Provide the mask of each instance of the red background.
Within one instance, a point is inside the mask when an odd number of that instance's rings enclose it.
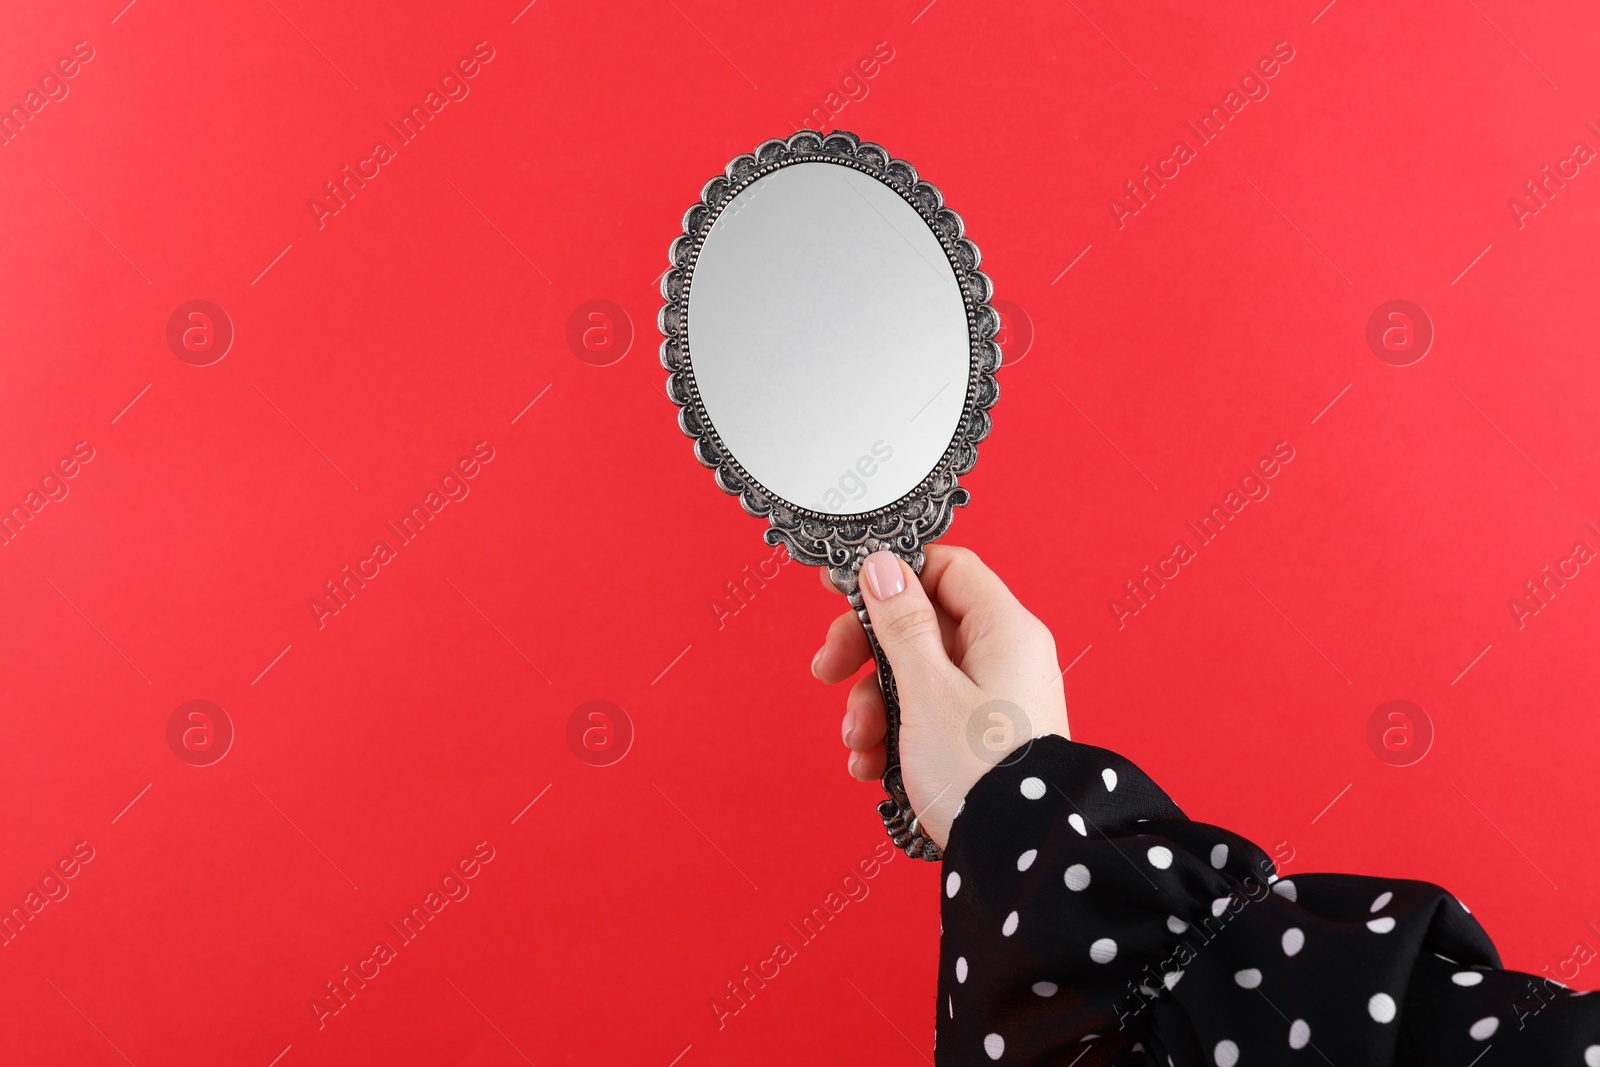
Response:
[[[0,905],[15,907],[80,840],[96,855],[0,954],[0,1038],[11,1063],[579,1063],[922,1062],[932,1042],[937,870],[901,858],[721,1028],[711,1004],[878,844],[877,787],[849,781],[837,732],[843,701],[806,669],[839,600],[793,564],[719,625],[712,601],[768,554],[761,531],[691,458],[656,361],[657,280],[683,212],[731,156],[793,130],[880,41],[894,56],[832,120],[912,161],[966,219],[999,295],[1023,309],[1037,335],[1026,357],[1001,371],[1003,397],[950,540],[976,547],[1058,637],[1075,736],[1135,758],[1194,816],[1294,850],[1290,866],[1437,880],[1465,898],[1517,968],[1555,971],[1579,941],[1600,946],[1593,769],[1600,579],[1588,565],[1520,628],[1508,602],[1582,540],[1599,548],[1595,265],[1600,179],[1588,165],[1521,228],[1507,201],[1582,141],[1600,148],[1599,14],[1588,5],[1349,0],[1229,5],[899,3],[351,4],[99,0],[75,5],[9,5],[0,18],[0,98],[19,101],[80,40],[95,55],[0,153],[5,388],[0,391],[0,499],[10,508],[82,440],[95,456],[1,553]],[[1270,489],[1121,629],[1108,603],[1280,440],[1296,450]],[[481,440],[496,452],[470,488],[321,629],[307,604]],[[320,1030],[309,1003],[482,840],[496,851],[470,888]],[[1282,40],[1295,51],[1259,100],[1120,229],[1108,204]],[[495,55],[417,139],[321,228],[308,203],[481,40]],[[168,315],[193,298],[220,304],[237,330],[225,359],[196,368],[167,348]],[[1395,297],[1425,308],[1437,337],[1421,362],[1396,368],[1367,348],[1368,316]],[[567,745],[568,716],[592,698],[618,702],[637,734],[621,763],[587,766]],[[192,698],[220,704],[237,733],[220,763],[191,767],[167,747],[167,719]],[[1367,719],[1392,698],[1419,704],[1437,735],[1421,763],[1395,768],[1367,747]],[[597,367],[568,350],[568,316],[590,299],[624,307],[636,334],[624,359]]]

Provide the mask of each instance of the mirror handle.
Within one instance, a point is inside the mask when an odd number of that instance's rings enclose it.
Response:
[[[848,577],[848,598],[868,636],[884,701],[886,720],[885,748],[887,760],[882,782],[887,796],[877,807],[889,838],[910,857],[937,863],[942,857],[942,850],[921,828],[906,791],[900,762],[898,741],[900,714],[897,687],[890,664],[876,636],[859,589],[859,570],[864,553],[845,572]],[[925,559],[920,550],[911,558],[901,557],[918,575]],[[840,575],[834,570],[836,585]]]

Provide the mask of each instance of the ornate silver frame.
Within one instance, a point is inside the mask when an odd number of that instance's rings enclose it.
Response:
[[[703,188],[700,200],[684,214],[683,233],[674,240],[668,254],[672,265],[660,282],[665,303],[658,316],[668,396],[679,408],[679,428],[694,441],[695,458],[712,470],[718,487],[739,499],[746,513],[770,520],[764,539],[771,545],[784,544],[792,558],[811,566],[827,566],[835,586],[846,595],[865,627],[874,654],[888,718],[886,742],[888,761],[883,783],[888,797],[878,808],[891,839],[911,856],[938,861],[941,849],[920,828],[906,796],[898,753],[899,702],[892,672],[875,636],[858,587],[859,566],[868,553],[891,550],[919,573],[925,560],[922,546],[942,536],[953,522],[953,509],[968,504],[970,493],[957,482],[976,465],[977,446],[991,431],[990,409],[1000,397],[996,373],[1003,357],[995,340],[1000,324],[989,279],[979,268],[980,252],[965,235],[961,217],[946,207],[940,191],[880,146],[841,130],[824,135],[803,129],[785,139],[769,139],[750,154],[741,154]],[[893,503],[868,512],[838,516],[801,508],[760,485],[724,446],[699,397],[688,342],[688,295],[701,246],[722,211],[742,190],[781,167],[808,162],[834,163],[868,174],[898,192],[930,227],[949,259],[964,297],[970,344],[969,376],[961,417],[947,452],[919,485]]]

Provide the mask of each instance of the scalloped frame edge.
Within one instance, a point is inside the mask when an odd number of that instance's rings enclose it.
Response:
[[[977,447],[993,428],[989,412],[1000,396],[996,374],[1002,361],[992,283],[980,269],[981,257],[958,214],[946,207],[940,189],[921,178],[911,164],[845,130],[822,134],[804,129],[784,139],[767,139],[752,152],[737,156],[703,188],[700,199],[684,214],[682,231],[669,248],[670,267],[660,281],[664,303],[658,314],[661,363],[668,372],[667,395],[679,409],[679,428],[693,440],[694,454],[724,492],[738,496],[745,512],[770,520],[764,539],[773,546],[783,543],[792,558],[808,565],[829,567],[835,584],[860,608],[855,572],[864,556],[880,549],[893,550],[919,572],[923,562],[922,546],[943,536],[953,522],[953,509],[967,504],[971,495],[958,481],[976,465]],[[724,208],[754,182],[785,166],[818,161],[851,167],[888,185],[912,206],[937,238],[956,276],[967,317],[969,341],[969,373],[961,416],[948,448],[929,474],[915,487],[890,504],[868,512],[839,516],[799,507],[764,487],[742,466],[721,441],[697,390],[688,338],[688,300],[694,269],[706,236]]]

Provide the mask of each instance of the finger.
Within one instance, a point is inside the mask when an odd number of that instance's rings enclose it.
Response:
[[[875,672],[864,676],[853,686],[847,698],[845,715],[842,728],[844,744],[856,752],[865,752],[881,745],[885,738],[887,726],[885,707],[877,676]]]
[[[885,772],[887,763],[886,750],[880,745],[867,752],[852,752],[848,758],[847,767],[850,774],[858,780],[866,782],[880,779]]]
[[[940,606],[958,622],[970,615],[975,615],[983,620],[994,621],[1019,610],[1025,610],[1002,580],[971,550],[960,546],[933,544],[924,547],[925,561],[921,574],[922,583],[931,601]]]
[[[830,567],[823,566],[818,568],[819,577],[824,588],[831,593],[840,593],[840,591],[831,578]]]
[[[812,674],[827,684],[836,684],[850,677],[872,657],[866,633],[853,609],[839,616],[831,623],[823,645],[816,654],[812,664]]]
[[[852,610],[833,623],[844,630],[843,651],[830,651],[828,646],[840,636],[830,631],[822,648],[814,655],[812,673],[827,684],[835,684],[850,677],[871,658],[870,647],[864,631]],[[935,607],[939,615],[942,636],[947,655],[954,660],[957,654],[959,619],[953,618],[939,606],[936,600]],[[824,586],[831,592],[838,592],[826,567],[818,570]]]
[[[949,658],[959,665],[960,661],[959,651],[962,647],[961,634],[961,623],[946,612],[935,602],[935,610],[939,618],[942,642]]]
[[[877,551],[863,560],[861,589],[875,635],[890,664],[903,697],[936,701],[949,689],[966,680],[947,654],[937,613],[917,577],[903,560],[888,551]]]
[[[934,602],[950,615],[960,620],[957,644],[962,671],[981,686],[1000,684],[1005,689],[1020,683],[1031,686],[1048,680],[1059,681],[1054,640],[1047,626],[1021,604],[1002,581],[974,552],[961,546],[926,545],[922,580]],[[1043,661],[1050,665],[1046,676],[1034,678],[1028,668]]]

